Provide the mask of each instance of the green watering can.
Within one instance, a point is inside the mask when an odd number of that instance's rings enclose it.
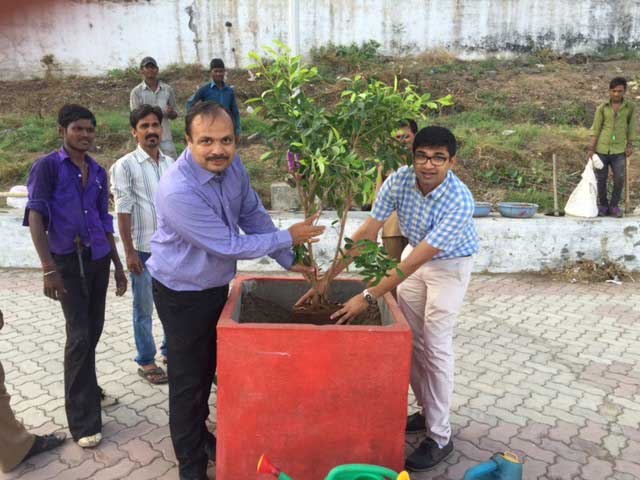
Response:
[[[508,452],[503,453],[498,453],[493,456],[491,460],[480,464],[470,469],[465,473],[464,480],[522,480],[523,470],[523,466],[516,454]]]
[[[408,473],[403,471],[399,474],[394,471],[384,467],[374,465],[358,464],[346,464],[334,468],[330,471],[325,480],[410,480]],[[268,474],[272,475],[279,480],[294,480],[272,464],[263,454],[258,463],[257,472],[260,474]]]

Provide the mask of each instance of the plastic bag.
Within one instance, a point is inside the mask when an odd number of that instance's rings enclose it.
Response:
[[[603,165],[600,158],[594,154],[588,161],[582,174],[581,180],[570,196],[565,206],[565,214],[580,217],[598,217],[597,194],[597,184],[593,166],[598,164],[601,169]]]

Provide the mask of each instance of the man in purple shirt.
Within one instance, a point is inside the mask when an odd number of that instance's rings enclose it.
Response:
[[[215,102],[203,102],[194,106],[186,116],[186,136],[188,147],[175,163],[161,178],[156,195],[158,227],[151,241],[152,254],[147,266],[153,278],[154,301],[166,335],[168,361],[170,430],[182,480],[206,480],[207,458],[215,461],[216,438],[208,431],[205,423],[209,414],[208,401],[216,368],[216,325],[227,298],[229,283],[236,274],[236,261],[269,255],[287,270],[307,273],[308,267],[293,264],[292,246],[315,240],[325,229],[314,225],[315,216],[284,230],[277,229],[250,184],[249,177],[235,150],[234,124],[228,111]]]
[[[59,131],[63,138],[63,147],[36,161],[32,167],[28,181],[29,198],[25,214],[24,225],[29,226],[33,242],[40,259],[43,271],[44,294],[51,299],[60,301],[65,318],[67,335],[64,360],[65,406],[70,432],[80,447],[94,447],[101,441],[101,399],[105,397],[97,382],[95,364],[95,351],[104,323],[106,293],[109,281],[109,265],[112,260],[115,267],[116,294],[120,296],[126,292],[127,280],[115,246],[112,216],[108,212],[108,188],[106,171],[87,154],[94,142],[96,121],[94,115],[87,109],[78,105],[64,105],[58,115]]]

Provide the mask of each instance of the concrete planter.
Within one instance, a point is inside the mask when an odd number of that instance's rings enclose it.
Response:
[[[289,308],[308,288],[304,281],[285,277],[247,276],[235,279],[229,299],[218,323],[217,480],[256,479],[256,464],[261,454],[265,453],[292,478],[302,480],[323,480],[331,468],[343,463],[372,463],[400,471],[404,462],[406,412],[411,354],[411,335],[409,327],[392,296],[388,295],[379,301],[384,326],[322,326],[294,324],[250,323],[242,315],[242,298],[249,292]],[[339,279],[333,289],[337,301],[345,301],[364,287],[358,280]]]

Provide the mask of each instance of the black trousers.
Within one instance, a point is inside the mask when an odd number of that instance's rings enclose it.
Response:
[[[171,289],[154,279],[153,284],[154,302],[166,336],[167,348],[169,391],[169,423],[173,446],[179,465],[180,480],[207,480],[206,474],[208,459],[205,448],[215,449],[215,437],[208,431],[205,423],[210,413],[208,403],[216,368],[217,340],[216,325],[228,296],[228,285],[200,291],[176,291]]]
[[[85,275],[86,291],[83,290],[78,259],[76,254],[64,255],[52,255],[62,276],[67,293],[60,299],[66,323],[66,342],[64,356],[65,407],[70,431],[74,440],[101,432],[102,424],[99,388],[97,382],[95,362],[95,350],[103,329],[105,317],[105,302],[109,279],[110,254],[98,260],[91,260],[91,252],[87,248],[83,253],[83,263]]]
[[[624,186],[626,165],[626,156],[624,153],[620,154],[614,154],[610,155],[597,153],[605,166],[601,169],[594,169],[597,179],[598,201],[598,206],[609,207],[618,207]],[[613,173],[613,188],[610,203],[607,199],[607,183],[609,172],[610,167]]]

